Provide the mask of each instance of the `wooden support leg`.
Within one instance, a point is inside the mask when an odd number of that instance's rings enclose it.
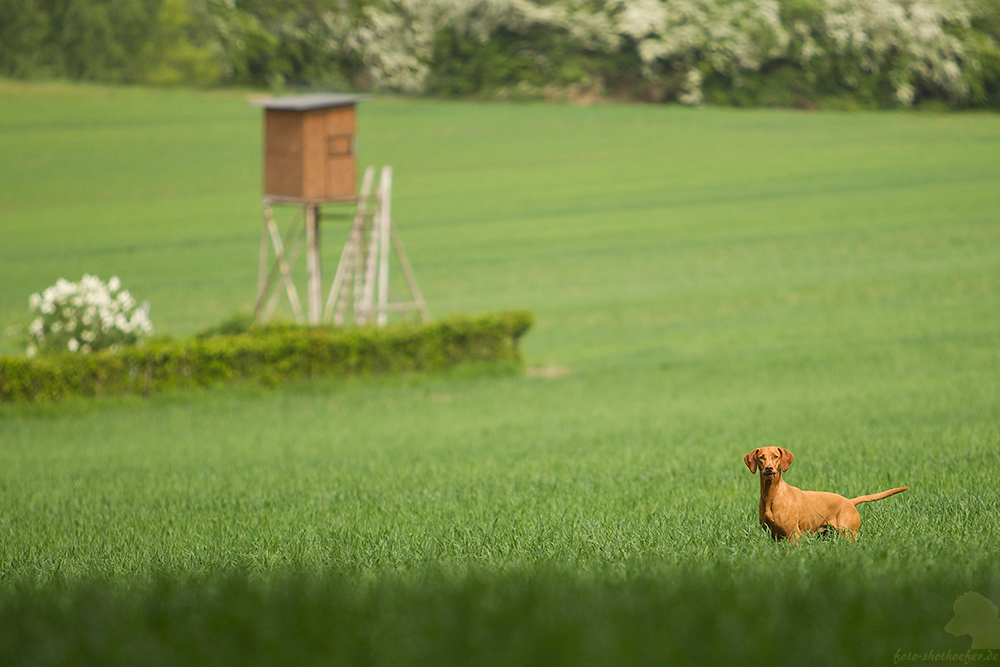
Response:
[[[296,322],[302,323],[303,319],[301,306],[291,273],[290,264],[286,258],[285,246],[282,241],[275,221],[271,217],[268,221],[268,229],[277,255],[276,264],[280,271],[283,284],[284,283]],[[264,315],[265,320],[270,317],[276,298],[272,298],[271,302],[265,310]],[[297,255],[299,240],[296,240],[290,259],[292,264]]]
[[[320,231],[319,227],[320,217],[319,207],[315,205],[307,205],[305,214],[306,222],[306,247],[308,318],[309,325],[319,325],[321,312],[321,267],[320,244]]]
[[[264,213],[260,267],[266,269],[268,261],[268,236],[275,249],[277,257],[261,287],[261,282],[259,277],[258,292],[258,297],[255,307],[255,319],[262,322],[268,320],[273,311],[276,304],[278,292],[274,288],[279,275],[286,286],[290,283],[290,271],[287,266],[294,264],[299,242],[295,236],[300,217],[296,214],[290,225],[283,242],[278,234],[277,225],[273,217],[273,212],[270,206],[265,206]],[[285,249],[289,244],[294,242],[293,250],[286,263]],[[294,285],[291,285],[290,299],[294,308],[297,303],[297,293],[293,299]],[[265,308],[265,300],[270,293],[271,299]],[[288,272],[282,270],[283,265]]]
[[[380,179],[380,188],[382,193],[379,219],[375,222],[379,229],[378,298],[377,325],[384,326],[388,321],[390,228],[391,222],[391,197],[392,175],[391,167],[383,167]]]
[[[270,207],[265,201],[264,210],[264,217],[262,221],[260,246],[259,255],[259,268],[258,275],[257,296],[255,308],[255,319],[259,314],[258,310],[264,299],[268,281],[269,245],[267,220],[272,217]]]

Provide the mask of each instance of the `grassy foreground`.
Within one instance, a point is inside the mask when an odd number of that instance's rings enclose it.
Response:
[[[361,107],[361,162],[396,167],[394,214],[434,314],[529,306],[539,322],[524,341],[530,376],[467,369],[447,375],[293,384],[278,390],[244,388],[0,409],[0,664],[413,664],[909,664],[961,657],[986,663],[999,652],[970,651],[970,636],[945,632],[958,597],[971,591],[1000,604],[1000,196],[1000,117],[984,115],[830,114],[618,106],[480,105],[379,99]],[[0,83],[0,203],[5,239],[0,251],[0,323],[19,323],[29,293],[82,273],[117,274],[140,299],[150,299],[159,330],[179,334],[219,321],[253,299],[258,223],[259,115],[237,96]],[[784,446],[797,455],[786,480],[797,486],[854,495],[904,484],[910,492],[863,508],[861,540],[772,544],[756,527],[757,482],[741,463],[746,451],[763,443]]]

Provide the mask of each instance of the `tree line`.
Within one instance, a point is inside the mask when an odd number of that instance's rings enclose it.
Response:
[[[381,90],[430,95],[510,99],[596,97],[691,104],[709,103],[748,106],[887,108],[918,105],[957,108],[1000,108],[1000,3],[995,0],[0,0],[0,76],[28,79],[53,78],[128,84],[215,86],[302,87],[347,90]]]

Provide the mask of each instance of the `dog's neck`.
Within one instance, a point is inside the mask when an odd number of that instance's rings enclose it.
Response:
[[[784,484],[780,470],[774,477],[767,477],[761,471],[760,478],[761,501],[775,497]]]

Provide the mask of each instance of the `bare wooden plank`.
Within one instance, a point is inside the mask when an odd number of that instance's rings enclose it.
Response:
[[[311,326],[319,324],[321,313],[321,275],[320,232],[319,225],[320,217],[319,206],[310,205],[306,207],[306,251],[307,277],[308,322]]]
[[[324,320],[329,321],[331,312],[334,312],[334,323],[340,325],[344,323],[349,282],[356,272],[361,270],[360,262],[361,254],[361,236],[364,229],[368,198],[370,197],[374,181],[374,167],[368,167],[365,171],[358,203],[350,233],[341,255],[324,311]]]
[[[375,291],[377,276],[377,268],[380,245],[379,238],[381,231],[380,221],[384,202],[384,190],[380,182],[376,197],[376,202],[371,232],[366,254],[364,276],[362,283],[362,292],[361,299],[355,303],[355,319],[360,324],[366,324],[374,313],[375,299]]]
[[[264,309],[264,302],[267,297],[275,288],[275,283],[280,273],[280,263],[276,260],[272,266],[263,290],[259,290],[258,297],[254,312],[256,321],[267,321],[274,308],[272,304],[276,301],[273,296],[269,305]],[[297,227],[301,219],[302,210],[300,208],[291,221],[282,247],[285,247],[294,240]],[[271,226],[277,227],[269,204],[264,211],[264,227],[261,235],[269,234]],[[266,241],[261,241],[264,245],[262,252],[267,249]],[[294,258],[290,264],[294,265]]]
[[[275,222],[272,218],[268,223],[268,228],[277,257],[276,262],[279,267],[281,275],[296,321],[301,322],[303,318],[301,306],[291,273],[290,265],[286,260],[284,246]],[[293,252],[293,259],[300,243],[296,242]],[[265,312],[265,319],[270,316],[270,312]],[[267,311],[274,311],[270,306]]]
[[[264,298],[264,294],[267,284],[267,276],[269,260],[269,244],[267,225],[267,220],[271,215],[271,210],[269,206],[265,204],[264,209],[264,216],[262,221],[260,247],[259,252],[257,296],[255,308],[255,318],[257,315],[257,308]]]
[[[392,168],[387,166],[382,169],[380,180],[380,187],[382,191],[382,205],[379,218],[376,222],[379,228],[378,306],[377,325],[384,326],[388,321],[388,313],[386,309],[389,297],[389,267],[391,207]]]

